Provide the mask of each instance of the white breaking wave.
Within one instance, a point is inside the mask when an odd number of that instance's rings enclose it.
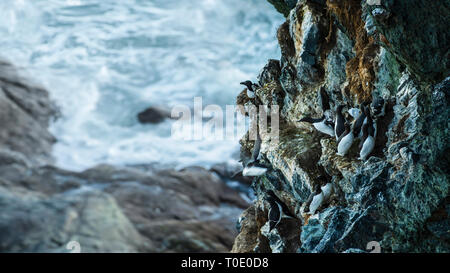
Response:
[[[249,79],[254,80],[259,70],[269,58],[280,58],[276,40],[276,30],[283,19],[266,1],[258,0],[137,0],[131,1],[107,0],[2,0],[0,4],[0,56],[26,69],[35,80],[40,82],[49,90],[51,97],[61,109],[62,117],[52,124],[50,130],[59,139],[53,148],[58,167],[74,170],[81,170],[100,163],[108,163],[121,165],[132,164],[162,163],[173,164],[177,166],[200,165],[207,167],[214,163],[227,161],[238,146],[237,140],[222,140],[184,141],[170,137],[172,120],[156,125],[140,125],[136,119],[136,114],[151,105],[166,105],[170,107],[181,104],[192,105],[194,97],[202,97],[204,106],[208,104],[219,104],[225,111],[225,104],[234,104],[236,95],[243,89],[238,82]]]

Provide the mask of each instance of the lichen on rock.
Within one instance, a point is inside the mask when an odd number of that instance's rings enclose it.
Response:
[[[368,242],[380,243],[382,252],[449,252],[449,162],[448,158],[450,133],[450,79],[448,71],[448,31],[443,29],[448,24],[441,13],[448,9],[447,3],[438,8],[426,1],[381,1],[381,5],[374,6],[358,0],[345,1],[329,0],[325,1],[301,0],[290,10],[285,22],[278,29],[277,36],[281,51],[279,79],[270,83],[280,88],[265,89],[261,100],[270,105],[274,96],[281,107],[279,137],[276,142],[269,138],[263,138],[263,156],[274,169],[253,181],[253,186],[258,197],[253,208],[260,207],[268,190],[274,190],[294,214],[301,226],[280,223],[276,230],[268,231],[267,212],[261,209],[251,217],[247,217],[233,248],[233,252],[341,252],[345,253],[368,252]],[[325,92],[329,99],[332,113],[338,105],[343,104],[347,110],[364,102],[370,103],[381,98],[385,101],[384,115],[374,117],[377,130],[374,149],[365,162],[360,159],[357,139],[345,157],[336,155],[336,139],[321,133],[310,125],[296,121],[305,116],[319,117],[324,114],[318,96],[319,90]],[[323,186],[324,180],[333,185],[333,193],[327,202],[323,202],[312,216],[308,211],[308,203],[317,186]],[[255,242],[256,235],[262,247],[240,247]],[[418,33],[415,28],[420,20],[426,21]],[[245,147],[249,142],[243,137],[241,144]]]

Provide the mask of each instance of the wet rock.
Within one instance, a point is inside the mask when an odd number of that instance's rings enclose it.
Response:
[[[30,164],[41,165],[52,162],[51,153],[51,146],[55,142],[55,138],[47,131],[47,127],[51,119],[55,116],[57,112],[55,107],[49,99],[47,91],[40,86],[25,78],[10,63],[0,60],[0,146],[2,150],[7,150],[22,154],[28,160]]]
[[[143,124],[152,123],[150,124],[155,124],[163,122],[166,119],[170,119],[171,117],[171,112],[168,110],[162,107],[152,106],[139,113],[137,116],[139,122]]]
[[[25,169],[11,168],[0,180],[0,209],[4,212],[0,218],[0,229],[9,239],[2,240],[1,251],[8,252],[34,251],[41,252],[61,252],[70,240],[76,240],[81,244],[83,252],[224,252],[230,251],[236,232],[234,228],[239,213],[249,205],[238,193],[204,168],[189,168],[181,171],[169,170],[158,170],[151,174],[132,168],[118,168],[107,165],[101,165],[81,173],[69,172],[51,167]],[[27,227],[20,235],[10,236],[23,225]],[[25,212],[32,208],[31,214]],[[4,171],[6,166],[0,166]]]

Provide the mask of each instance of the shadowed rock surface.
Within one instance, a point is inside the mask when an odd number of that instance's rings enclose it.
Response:
[[[71,241],[80,242],[81,252],[229,252],[236,234],[235,224],[239,214],[249,205],[238,192],[228,187],[216,174],[199,167],[192,167],[181,170],[123,167],[101,165],[82,172],[71,172],[51,166],[51,147],[55,139],[47,130],[48,123],[56,112],[49,100],[47,92],[19,76],[13,66],[4,62],[0,62],[0,171],[0,252],[68,252],[66,245]]]
[[[252,184],[258,200],[240,216],[240,232],[234,243],[233,252],[368,252],[368,242],[380,243],[382,252],[450,252],[449,229],[449,169],[450,109],[449,105],[450,85],[448,58],[449,31],[448,2],[422,1],[381,1],[381,5],[368,5],[366,1],[300,0],[295,6],[289,6],[286,1],[271,1],[286,17],[277,34],[282,55],[278,72],[271,59],[259,74],[266,80],[256,92],[262,103],[281,106],[279,139],[262,134],[262,153],[274,168]],[[323,113],[318,96],[319,90],[323,90],[329,98],[332,111],[340,104],[345,105],[344,111],[382,97],[385,102],[385,114],[374,118],[377,128],[375,147],[366,161],[359,160],[358,139],[345,157],[338,156],[336,139],[320,133],[309,124],[296,121],[305,116],[320,117]],[[267,204],[264,198],[268,190],[273,190],[278,197],[284,201],[296,218],[283,218],[276,229],[268,231]],[[331,197],[322,203],[312,216],[308,211],[312,189],[323,185],[324,180],[333,186]],[[251,152],[254,143],[243,137],[241,141],[243,154]]]

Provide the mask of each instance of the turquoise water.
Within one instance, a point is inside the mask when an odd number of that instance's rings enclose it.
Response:
[[[2,0],[0,4],[0,55],[26,70],[28,75],[45,86],[61,111],[61,117],[52,124],[50,130],[58,139],[53,152],[58,166],[68,169],[81,170],[100,163],[107,163],[123,165],[156,163],[171,164],[176,166],[197,165],[207,166],[228,160],[238,148],[238,139],[216,140],[180,140],[171,136],[172,120],[156,125],[140,125],[136,119],[136,114],[151,105],[161,105],[169,108],[180,104],[192,106],[194,97],[202,97],[203,105],[214,104],[224,107],[228,104],[234,104],[236,95],[243,89],[238,82],[248,79],[255,80],[257,74],[269,58],[280,58],[276,40],[276,28],[282,23],[282,16],[275,12],[272,6],[263,0],[191,0],[187,1],[157,0]]]

